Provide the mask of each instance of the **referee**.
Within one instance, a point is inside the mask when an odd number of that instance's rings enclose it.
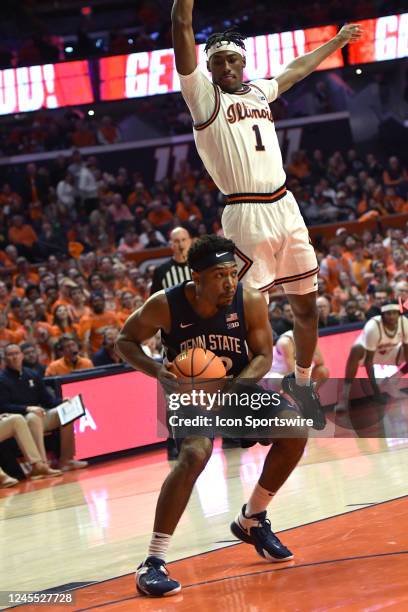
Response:
[[[150,293],[151,295],[161,290],[170,288],[187,280],[191,280],[191,272],[187,262],[187,254],[192,242],[189,232],[185,229],[181,227],[177,227],[170,232],[170,244],[173,254],[172,258],[156,268],[154,272]]]
[[[170,234],[170,244],[173,254],[172,258],[162,264],[155,269],[150,292],[151,295],[161,290],[170,288],[187,280],[191,280],[191,272],[187,262],[187,255],[192,241],[189,232],[185,229],[181,227],[176,227]],[[173,439],[169,438],[167,441],[167,454],[169,460],[177,458],[178,452]]]

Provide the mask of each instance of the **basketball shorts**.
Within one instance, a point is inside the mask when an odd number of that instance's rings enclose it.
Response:
[[[383,353],[376,351],[374,355],[373,363],[377,365],[400,365],[405,362],[402,342]],[[366,352],[359,362],[359,366],[363,366],[365,362]]]
[[[173,412],[170,416],[176,416],[177,426],[173,426],[174,420],[170,419],[168,410],[168,425],[169,435],[176,441],[176,446],[179,450],[185,438],[192,436],[206,437],[212,440],[217,436],[246,440],[255,444],[258,440],[263,440],[269,437],[268,434],[275,431],[268,425],[263,425],[256,429],[252,429],[251,424],[245,425],[246,415],[258,419],[272,419],[279,416],[285,411],[299,417],[299,412],[295,406],[290,405],[284,397],[257,384],[252,384],[244,387],[240,385],[242,395],[237,394],[233,396],[238,398],[236,405],[229,405],[217,411],[206,411],[195,406],[188,406]],[[191,427],[179,427],[182,418],[199,419],[205,416],[212,418],[211,423],[201,420]],[[227,420],[221,425],[214,425],[215,414],[225,419],[233,419],[233,421]],[[267,395],[272,398],[270,402],[265,401]],[[249,442],[243,446],[252,446]]]
[[[310,240],[308,231],[296,201],[292,193],[282,188],[276,192],[277,196],[261,194],[236,194],[227,197],[227,203],[222,214],[222,225],[225,237],[234,241],[237,247],[236,256],[239,268],[239,279],[248,287],[257,289],[266,293],[276,285],[282,285],[286,294],[301,295],[317,291],[317,275],[319,268],[315,252]]]

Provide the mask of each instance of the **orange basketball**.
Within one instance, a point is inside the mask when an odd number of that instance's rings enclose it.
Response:
[[[203,348],[196,348],[190,349],[185,352],[179,354],[174,360],[171,365],[171,371],[179,378],[216,379],[224,378],[226,375],[226,369],[223,362],[219,357],[209,350],[201,349]]]

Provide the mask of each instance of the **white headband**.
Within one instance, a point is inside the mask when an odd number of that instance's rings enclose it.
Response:
[[[398,304],[387,304],[381,307],[381,313],[391,312],[392,311],[396,311],[400,312],[400,308]]]
[[[228,51],[237,53],[243,57],[244,57],[244,49],[233,42],[223,41],[217,43],[210,48],[207,52],[208,61],[215,54],[219,52]]]

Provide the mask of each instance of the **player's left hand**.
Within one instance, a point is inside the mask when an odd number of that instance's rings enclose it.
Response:
[[[362,38],[363,30],[359,24],[345,24],[341,29],[335,37],[342,42],[341,47],[343,47],[347,44],[356,42]]]

